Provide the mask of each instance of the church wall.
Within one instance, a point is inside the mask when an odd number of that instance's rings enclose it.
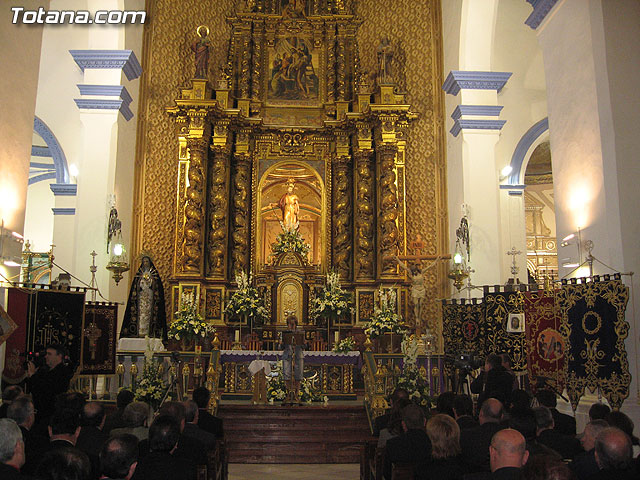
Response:
[[[8,7],[0,22],[0,63],[3,68],[3,73],[0,77],[0,98],[2,105],[0,112],[0,187],[0,215],[8,229],[23,233],[32,136],[33,138],[33,124],[39,67],[42,28],[29,25],[12,25]],[[19,274],[19,269],[0,265],[0,275],[9,278]],[[46,7],[48,2],[26,1],[20,4],[25,8],[36,9],[41,5]],[[0,369],[4,369],[4,357],[5,343],[0,348]],[[4,289],[0,289],[0,303],[4,305]],[[17,247],[12,254],[20,254]]]
[[[53,239],[53,229],[54,217],[51,210],[55,205],[54,198],[50,188],[51,183],[56,181],[41,181],[29,186],[28,191],[28,196],[25,213],[24,235],[31,245],[30,249],[35,252],[45,252],[49,250]]]
[[[582,239],[594,241],[593,254],[601,261],[621,271],[631,269],[638,258],[636,251],[623,249],[623,234],[620,221],[626,199],[617,188],[624,178],[628,181],[633,172],[622,153],[617,151],[615,140],[618,134],[616,123],[625,119],[625,109],[619,106],[621,98],[611,85],[618,84],[628,71],[620,62],[628,62],[627,58],[618,60],[618,54],[611,51],[615,37],[606,39],[605,31],[619,28],[612,20],[617,15],[608,10],[608,26],[603,17],[603,1],[592,0],[587,9],[581,1],[567,0],[552,11],[538,29],[540,44],[543,50],[548,92],[550,135],[554,180],[554,193],[556,204],[557,237],[562,238],[580,226],[583,230]],[[637,358],[635,347],[637,332],[632,328],[626,343],[632,377],[631,394],[623,408],[638,424],[637,391]],[[625,22],[622,35],[637,39],[636,26]],[[638,8],[635,4],[625,4],[619,15],[630,15]],[[627,318],[632,326],[633,305],[628,304]],[[594,274],[610,272],[596,263]],[[560,275],[567,274],[567,269],[560,268]],[[630,98],[637,98],[635,91]]]

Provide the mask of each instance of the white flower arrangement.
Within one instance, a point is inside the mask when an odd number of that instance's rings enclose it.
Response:
[[[316,321],[322,318],[339,318],[343,316],[353,314],[355,311],[353,303],[352,295],[341,287],[339,273],[332,271],[327,274],[326,285],[317,295],[313,297],[310,303],[310,317]]]
[[[267,399],[270,405],[277,401],[283,401],[286,397],[286,387],[283,375],[282,361],[281,360],[277,362],[277,367],[271,371],[277,373],[267,378]],[[314,401],[320,401],[321,398],[319,393],[313,390],[311,381],[304,377],[300,385],[300,400],[306,403],[310,403]]]
[[[204,321],[202,317],[197,310],[197,306],[192,292],[189,293],[185,292],[182,297],[181,307],[179,311],[175,312],[176,318],[170,325],[168,331],[168,337],[179,341],[183,340],[188,341],[198,337],[206,338],[210,334],[215,333],[215,328],[210,324]]]
[[[152,358],[154,352],[148,349],[145,353],[145,357],[142,375],[136,386],[134,393],[135,400],[148,403],[153,410],[157,409],[168,388],[168,384],[164,381],[159,361]],[[151,352],[150,357],[146,352]]]
[[[371,339],[376,338],[387,332],[402,334],[406,333],[406,330],[402,324],[402,319],[396,312],[396,293],[394,289],[385,289],[380,287],[379,291],[380,307],[375,307],[373,316],[369,322],[365,325],[365,332]]]
[[[287,230],[281,220],[280,224],[281,224],[283,231],[277,235],[275,242],[271,245],[272,253],[275,255],[288,252],[294,252],[299,254],[306,260],[308,260],[308,256],[311,246],[305,242],[299,230],[295,226]]]
[[[409,392],[409,397],[413,402],[427,410],[431,407],[432,401],[430,394],[430,388],[425,367],[417,367],[418,347],[417,338],[407,336],[402,340],[403,364],[402,374],[397,378],[396,388],[403,388]]]
[[[236,275],[235,279],[239,289],[232,295],[224,309],[224,314],[233,317],[241,317],[245,316],[252,321],[254,326],[259,326],[266,322],[270,316],[269,312],[264,304],[264,300],[260,295],[258,289],[252,286],[252,275],[242,272]]]
[[[333,348],[333,352],[340,353],[347,353],[355,350],[356,344],[354,337],[350,336],[342,340],[335,344]]]

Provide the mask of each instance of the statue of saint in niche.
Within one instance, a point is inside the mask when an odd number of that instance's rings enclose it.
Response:
[[[202,25],[197,28],[196,32],[200,38],[196,40],[192,43],[191,48],[195,55],[195,78],[207,78],[209,57],[210,53],[209,27]]]
[[[299,221],[298,217],[299,213],[299,201],[298,196],[294,193],[295,181],[293,178],[289,178],[286,184],[286,191],[277,204],[273,203],[269,205],[273,208],[278,206],[282,213],[282,218],[281,225],[285,231],[298,230],[299,226]]]
[[[142,338],[146,336],[167,340],[167,330],[164,293],[161,278],[149,256],[143,256],[138,270],[132,282],[121,331],[121,337],[137,337]]]

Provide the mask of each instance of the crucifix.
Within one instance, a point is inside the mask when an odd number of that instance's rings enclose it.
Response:
[[[522,251],[516,250],[515,246],[513,246],[511,250],[507,252],[507,256],[508,255],[512,256],[512,260],[511,273],[512,274],[514,279],[515,279],[519,271],[519,268],[516,264],[516,256],[522,254]]]
[[[83,331],[84,336],[89,339],[89,346],[91,354],[91,360],[95,360],[96,353],[97,347],[97,340],[102,336],[102,331],[93,321]]]

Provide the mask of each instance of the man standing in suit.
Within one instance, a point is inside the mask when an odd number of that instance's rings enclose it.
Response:
[[[489,449],[490,459],[490,465],[492,474],[489,478],[493,480],[515,480],[520,478],[520,469],[524,466],[528,459],[529,453],[526,449],[526,444],[525,439],[520,433],[515,430],[509,429],[502,429],[493,436]]]
[[[197,404],[199,410],[198,415],[198,419],[197,426],[204,430],[215,435],[216,439],[224,439],[223,423],[222,419],[219,418],[210,414],[207,410],[210,397],[210,393],[208,389],[204,387],[199,387],[194,389],[192,397],[194,402]]]
[[[496,354],[491,354],[486,357],[484,368],[480,374],[471,384],[470,388],[472,393],[479,394],[478,400],[478,404],[483,404],[486,399],[491,398],[496,398],[504,405],[508,404],[513,386],[513,376],[502,366],[502,358]]]
[[[462,452],[462,456],[472,472],[490,472],[489,448],[493,435],[504,427],[500,425],[503,415],[503,406],[496,398],[489,398],[481,406],[479,417],[479,426],[467,429],[461,431],[460,440]]]
[[[416,470],[420,470],[421,468],[432,460],[432,447],[431,442],[425,430],[426,423],[424,414],[421,408],[415,404],[411,404],[402,409],[402,424],[404,433],[398,437],[392,438],[387,441],[384,465],[384,479],[391,480],[392,476],[392,465],[395,463],[408,463],[413,464]]]
[[[17,480],[25,478],[20,473],[20,469],[23,465],[25,461],[24,446],[20,429],[16,423],[10,419],[0,419],[0,456],[0,477],[4,480]]]
[[[197,404],[193,401],[188,400],[183,402],[185,407],[185,426],[183,431],[183,435],[194,438],[201,444],[205,445],[206,449],[209,450],[215,447],[216,440],[216,436],[202,429],[197,425],[199,412]]]

